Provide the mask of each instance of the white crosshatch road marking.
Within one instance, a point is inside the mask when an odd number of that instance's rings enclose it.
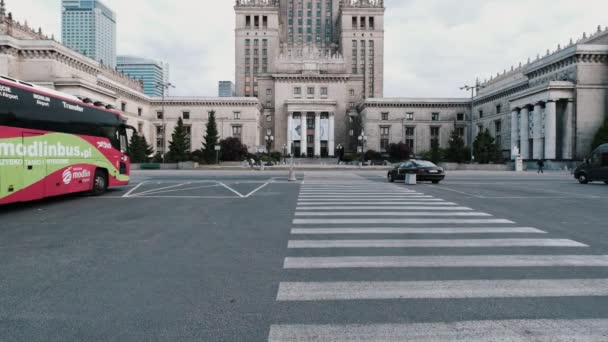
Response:
[[[369,302],[370,309],[380,301],[393,301],[434,299],[439,311],[443,300],[456,299],[460,300],[502,298],[604,297],[608,295],[608,279],[558,279],[484,280],[484,273],[472,272],[474,279],[418,281],[412,278],[389,281],[365,277],[371,269],[392,271],[422,269],[436,276],[448,268],[520,271],[542,268],[546,272],[554,268],[608,268],[608,255],[580,255],[563,251],[588,251],[588,245],[570,239],[544,238],[549,233],[536,228],[518,226],[511,220],[494,217],[490,214],[409,189],[382,185],[377,186],[366,180],[361,188],[331,184],[311,187],[304,184],[299,195],[290,235],[301,239],[288,240],[289,255],[284,259],[283,268],[291,273],[290,282],[280,282],[276,300],[285,303],[311,302],[356,301],[357,305]],[[336,312],[327,322],[305,325],[294,323],[270,326],[269,341],[386,342],[421,341],[507,341],[511,342],[546,341],[608,341],[608,320],[525,320],[441,323],[398,323],[399,317],[387,324],[376,322],[349,324]],[[486,251],[494,247],[514,254],[490,254],[476,255],[475,251]],[[532,249],[541,249],[563,254],[535,255]],[[309,276],[313,271],[328,275],[327,279]],[[387,255],[365,255],[383,250]],[[329,281],[336,274],[340,274],[340,281]],[[455,251],[469,251],[471,255],[461,255]],[[407,249],[407,255],[398,255],[400,251]],[[363,235],[352,239],[347,235]],[[527,254],[517,254],[524,248]],[[349,274],[356,278],[349,281]],[[509,235],[502,239],[500,234]]]
[[[608,319],[591,319],[587,320],[503,320],[473,321],[442,323],[379,324],[362,324],[344,325],[336,324],[314,325],[271,325],[269,336],[269,342],[411,342],[448,342],[452,341],[475,342],[489,341],[498,342],[601,342],[607,341],[608,333]]]
[[[308,248],[312,249],[335,248],[470,248],[493,247],[567,247],[572,248],[579,247],[588,247],[590,246],[568,239],[531,239],[522,238],[518,239],[393,239],[371,240],[290,240],[288,243],[288,248],[293,249],[299,249]]]
[[[414,281],[400,282],[396,281],[344,282],[280,282],[277,298],[278,301],[320,301],[353,300],[404,299],[441,299],[484,298],[547,297],[575,297],[608,296],[608,279],[559,279],[555,280],[539,279],[525,280],[468,280],[446,281]]]
[[[459,219],[455,218],[445,219],[418,219],[420,218],[410,219],[405,218],[401,219],[293,219],[293,225],[322,225],[329,224],[333,225],[352,224],[363,224],[367,225],[386,224],[481,224],[485,225],[490,224],[515,224],[512,221],[504,219]]]
[[[328,269],[351,268],[430,268],[481,267],[601,267],[608,267],[608,255],[477,255],[473,256],[384,256],[338,257],[287,257],[284,262],[284,269]]]
[[[490,214],[478,212],[425,212],[421,211],[409,212],[404,211],[394,212],[371,211],[367,212],[333,212],[329,213],[323,212],[300,212],[295,212],[295,216],[318,217],[325,216],[323,217],[332,216],[338,217],[345,216],[349,217],[360,216],[384,216],[430,216],[437,217],[441,216],[476,217],[490,217]]]
[[[352,234],[510,234],[520,233],[523,234],[546,234],[546,232],[534,228],[522,227],[484,227],[472,228],[468,227],[454,228],[435,228],[431,227],[417,228],[400,228],[378,227],[372,228],[294,228],[290,231],[292,235],[329,235]]]

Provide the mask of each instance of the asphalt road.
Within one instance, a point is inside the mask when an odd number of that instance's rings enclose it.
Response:
[[[542,341],[607,341],[608,331],[608,184],[580,185],[566,173],[530,174],[472,172],[453,172],[441,185],[421,184],[411,187],[385,183],[384,172],[309,172],[297,175],[304,184],[287,182],[285,172],[195,172],[155,171],[135,173],[131,187],[115,190],[102,197],[71,196],[0,208],[0,341],[432,341]]]

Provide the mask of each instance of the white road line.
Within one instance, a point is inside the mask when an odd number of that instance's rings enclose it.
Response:
[[[359,208],[359,206],[382,205],[396,206],[403,205],[411,205],[434,206],[455,206],[458,204],[451,202],[440,202],[440,200],[435,201],[395,201],[389,202],[385,201],[381,202],[370,202],[368,201],[358,202],[308,202],[298,201],[298,206],[303,207],[325,205],[348,205],[353,206]]]
[[[277,297],[277,301],[315,301],[401,299],[442,299],[465,298],[515,298],[548,297],[573,297],[608,296],[608,279],[559,279],[555,280],[541,279],[528,279],[524,280],[472,280],[440,281],[380,282],[284,282],[280,283]]]
[[[261,186],[255,189],[243,197],[247,198],[254,194],[255,193],[268,185],[270,183],[266,183]]]
[[[416,199],[397,199],[375,200],[371,201],[369,200],[347,199],[342,199],[328,200],[324,199],[314,200],[301,199],[297,202],[300,204],[317,204],[315,205],[324,204],[380,204],[387,203],[391,204],[396,203],[412,203],[421,204],[428,205],[447,203],[451,205],[457,205],[452,202],[446,202],[442,199],[424,198],[418,198]]]
[[[289,257],[284,260],[284,269],[329,269],[352,268],[433,268],[492,267],[608,267],[608,255],[491,255],[457,256],[399,256],[335,257]]]
[[[466,227],[460,228],[399,228],[378,227],[376,228],[293,228],[290,234],[297,235],[333,235],[356,234],[506,234],[510,233],[517,234],[546,234],[546,232],[534,228],[522,227],[486,227],[470,228]]]
[[[121,197],[123,197],[127,198],[128,197],[135,191],[145,183],[145,181],[140,183],[125,194]]]
[[[218,184],[224,187],[230,191],[234,193],[240,197],[241,198],[245,198],[245,196],[232,188],[221,182],[218,182]]]
[[[478,212],[383,212],[379,211],[361,212],[352,211],[350,212],[296,212],[294,216],[319,217],[342,217],[347,216],[347,217],[370,216],[431,216],[436,217],[443,216],[466,217],[488,217],[492,216],[491,214]]]
[[[147,197],[150,195],[157,195],[162,193],[166,193],[184,191],[201,189],[206,188],[218,187],[221,185],[215,184],[213,185],[205,185],[194,187],[185,188],[173,189],[156,191],[148,192],[142,195],[140,194],[136,194],[142,197]]]
[[[586,245],[569,239],[526,239],[522,238],[520,239],[404,239],[360,240],[290,240],[288,243],[288,248],[293,249],[318,249],[341,248],[451,248],[518,247],[590,247]]]
[[[374,219],[293,219],[293,225],[307,225],[328,224],[332,225],[345,224],[363,224],[367,225],[382,224],[514,224],[514,222],[506,219],[417,219],[381,219],[378,218]]]
[[[433,342],[466,341],[524,342],[537,341],[568,342],[595,342],[606,341],[608,336],[608,319],[591,319],[587,320],[529,320],[473,321],[446,323],[377,324],[329,325],[271,325],[268,342],[348,342],[352,341],[363,342]]]
[[[429,185],[429,187],[438,189],[443,190],[449,191],[461,194],[468,196],[479,198],[483,198],[483,196],[475,194],[473,194],[457,190],[444,187],[444,186],[439,187],[437,186]]]
[[[432,196],[424,195],[375,195],[371,196],[367,195],[340,195],[324,196],[326,195],[314,196],[300,195],[299,198],[300,200],[305,199],[349,199],[355,197],[359,199],[404,199],[429,198],[433,198]]]
[[[457,207],[451,206],[444,207],[412,206],[340,206],[318,207],[299,206],[295,209],[299,211],[314,210],[319,210],[323,211],[334,210],[422,210],[445,211],[470,211],[474,209],[466,207]]]
[[[145,191],[138,193],[133,194],[129,197],[135,197],[149,193],[158,191],[162,190],[171,189],[186,185],[190,185],[192,183],[190,182],[185,182],[187,183],[182,183],[171,186],[163,187],[155,189]]]
[[[400,191],[393,189],[389,189],[381,190],[383,189],[366,190],[362,189],[358,190],[349,190],[333,189],[331,190],[301,190],[300,193],[305,194],[329,193],[331,194],[336,192],[343,193],[388,193],[386,192],[395,193],[412,194],[417,192],[411,191]]]

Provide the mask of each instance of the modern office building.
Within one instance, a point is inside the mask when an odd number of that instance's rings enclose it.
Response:
[[[170,81],[167,78],[169,65],[161,61],[151,59],[132,56],[117,56],[117,62],[116,69],[133,79],[141,81],[143,84],[144,93],[149,96],[163,96],[163,87],[159,86],[159,85]]]
[[[235,96],[235,84],[231,81],[219,81],[218,90],[218,96],[221,97],[231,97]]]
[[[115,13],[101,2],[97,0],[62,0],[62,40],[63,44],[101,63],[112,67],[116,67],[116,17]]]

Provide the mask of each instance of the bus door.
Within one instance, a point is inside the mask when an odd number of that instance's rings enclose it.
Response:
[[[44,159],[41,155],[31,156],[26,153],[24,153],[23,162],[23,186],[27,188],[27,195],[26,193],[27,200],[33,200],[40,199],[46,196],[46,185],[45,187],[47,173],[46,172],[46,164]],[[22,139],[23,137],[23,145],[26,147],[32,144],[32,139],[41,136],[41,134],[33,133],[23,132]]]

